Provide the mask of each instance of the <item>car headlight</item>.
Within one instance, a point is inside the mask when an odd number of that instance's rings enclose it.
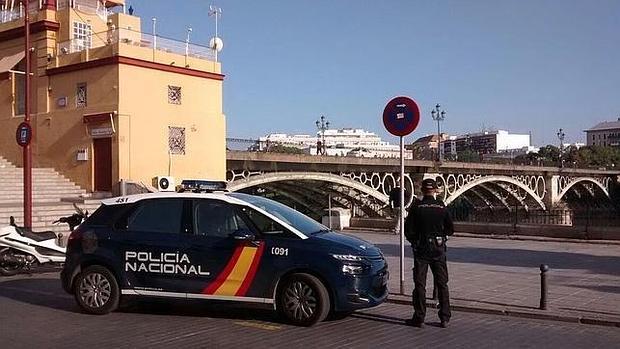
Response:
[[[354,255],[350,255],[332,254],[333,257],[339,260],[344,261],[350,261],[348,262],[355,261],[363,261],[364,258],[360,256]]]
[[[342,268],[342,272],[347,274],[356,275],[362,274],[364,272],[364,268],[362,265],[352,264],[343,264]]]

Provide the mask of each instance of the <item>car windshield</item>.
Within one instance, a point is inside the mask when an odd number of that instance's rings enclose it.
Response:
[[[267,212],[277,217],[286,223],[287,223],[306,235],[310,235],[326,231],[330,229],[305,215],[285,205],[272,200],[257,196],[239,193],[232,193],[228,195],[251,204],[262,209]]]

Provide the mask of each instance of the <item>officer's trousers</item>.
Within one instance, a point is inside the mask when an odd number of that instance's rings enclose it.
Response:
[[[426,258],[414,255],[414,262],[413,275],[415,288],[413,292],[414,319],[420,321],[424,320],[426,313],[426,284],[428,268],[430,266],[433,276],[435,286],[437,290],[439,302],[439,318],[443,321],[449,321],[451,316],[448,285],[448,273],[445,255],[437,258]]]

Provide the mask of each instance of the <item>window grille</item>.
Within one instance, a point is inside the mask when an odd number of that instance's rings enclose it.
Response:
[[[168,85],[168,103],[180,105],[181,103],[181,98],[182,96],[181,91],[181,87]]]
[[[86,107],[87,105],[87,84],[85,83],[80,83],[77,85],[76,96],[76,107]]]
[[[91,47],[91,40],[92,30],[90,25],[80,22],[73,22],[73,41],[72,39],[73,47],[73,52],[80,51]]]
[[[169,150],[170,154],[181,155],[185,155],[185,127],[175,127],[169,126]]]

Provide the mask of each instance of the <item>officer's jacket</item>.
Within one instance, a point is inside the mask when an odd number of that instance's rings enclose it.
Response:
[[[412,246],[417,246],[422,239],[426,239],[430,237],[441,236],[447,236],[452,235],[454,231],[453,224],[451,217],[443,202],[435,199],[431,196],[425,196],[422,200],[416,203],[412,206],[405,222],[405,236]]]

